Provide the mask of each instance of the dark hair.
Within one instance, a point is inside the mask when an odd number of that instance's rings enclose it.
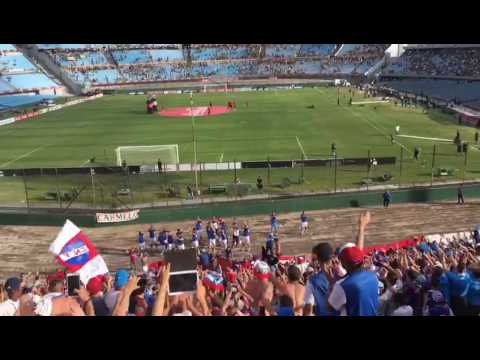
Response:
[[[302,277],[302,276],[301,272],[297,266],[293,265],[291,265],[290,267],[289,265],[287,272],[287,276],[289,281],[299,281]]]
[[[480,277],[480,265],[478,264],[476,264],[472,266],[471,265],[470,269],[473,275],[476,279],[479,279]]]
[[[436,267],[435,267],[432,273],[431,280],[430,284],[432,288],[439,288],[440,284],[440,279],[443,273],[443,269]]]
[[[412,280],[416,280],[418,276],[418,272],[417,274],[414,270],[410,269],[407,269],[406,274],[408,279]]]
[[[282,307],[286,307],[293,308],[294,306],[293,301],[290,296],[286,295],[281,295],[279,299],[279,305]]]
[[[464,271],[466,267],[465,263],[463,262],[459,262],[457,266],[457,271],[460,273]]]
[[[317,257],[320,262],[325,262],[331,259],[334,253],[332,246],[328,243],[324,242],[318,244],[312,248],[312,253]]]

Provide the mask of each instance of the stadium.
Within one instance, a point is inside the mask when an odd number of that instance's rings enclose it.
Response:
[[[418,316],[434,305],[429,296],[440,292],[453,315],[478,315],[480,284],[478,236],[480,184],[480,44],[0,44],[0,278],[21,278],[25,282],[49,284],[52,274],[81,272],[79,250],[101,255],[114,280],[124,267],[151,284],[171,252],[193,247],[205,271],[198,275],[204,287],[220,290],[225,305],[219,310],[197,298],[186,312],[254,315],[287,313],[324,315],[330,311],[352,315],[395,315],[407,310]],[[343,262],[346,244],[357,242],[364,255],[362,266],[378,276],[380,290],[371,312],[361,313],[331,303],[333,310],[322,310],[312,283],[319,273],[321,253],[311,250],[320,243],[340,250],[326,261]],[[439,291],[425,285],[414,294],[390,289],[398,281],[410,289],[422,279],[456,284],[468,273],[469,281],[464,293],[451,295],[439,284]],[[268,274],[277,295],[260,307],[255,288],[247,279],[231,281],[230,272],[239,278],[244,265],[253,272],[251,281],[267,280],[256,273]],[[60,254],[50,244],[72,228],[91,239]],[[301,285],[317,299],[300,301],[289,293]],[[331,266],[338,278],[354,278],[347,266]],[[85,288],[92,278],[106,286],[107,271],[86,277]],[[109,314],[127,311],[115,303],[107,304]],[[172,232],[172,242],[159,240],[164,228]],[[300,269],[302,281],[289,277],[291,267]],[[210,235],[207,228],[218,223],[219,230]],[[146,313],[158,313],[152,301]],[[435,276],[438,261],[444,272]],[[128,306],[144,303],[135,297]],[[211,259],[204,265],[201,258],[206,253]],[[332,282],[327,296],[339,286]]]

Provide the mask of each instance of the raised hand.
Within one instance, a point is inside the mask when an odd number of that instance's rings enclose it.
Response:
[[[366,211],[366,212],[360,215],[359,220],[359,226],[362,228],[364,228],[370,223],[371,219],[371,215],[369,211]]]

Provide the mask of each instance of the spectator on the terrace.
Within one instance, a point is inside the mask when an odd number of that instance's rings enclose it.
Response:
[[[389,191],[385,191],[383,194],[383,204],[384,208],[388,208],[391,201],[392,196],[390,192]]]
[[[336,275],[334,273],[334,267],[332,263],[332,260],[334,253],[333,249],[329,243],[321,243],[312,248],[312,261],[314,264],[318,261],[318,269],[316,273],[310,276],[306,285],[304,302],[305,304],[304,315],[308,316],[314,313],[317,316],[332,316],[337,315],[337,312],[330,310],[327,299]]]
[[[119,269],[115,274],[114,287],[107,291],[104,299],[106,305],[111,315],[116,305],[122,289],[126,286],[129,278],[129,274],[127,270],[123,269]]]
[[[339,258],[343,267],[347,272],[347,276],[335,283],[328,299],[330,306],[335,310],[341,312],[341,315],[356,316],[377,316],[379,303],[378,294],[378,280],[375,273],[363,268],[364,260],[364,255],[363,251],[364,243],[364,232],[370,220],[370,213],[361,214],[359,221],[359,226],[357,238],[357,244],[353,246],[344,246],[339,253]]]
[[[464,316],[468,315],[468,308],[467,297],[468,287],[471,280],[470,275],[467,271],[465,262],[466,258],[462,258],[458,263],[454,262],[451,270],[446,273],[449,282],[450,302],[453,313],[457,316]]]
[[[4,289],[7,299],[0,303],[0,316],[14,316],[19,315],[20,302],[20,298],[22,294],[21,284],[21,280],[18,278],[10,278],[5,282]]]
[[[466,297],[467,297],[468,308],[468,312],[470,316],[480,316],[480,264],[475,264],[477,265],[472,266],[470,270],[471,270],[471,280],[469,284]]]

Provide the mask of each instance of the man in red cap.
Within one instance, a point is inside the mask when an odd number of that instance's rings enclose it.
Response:
[[[103,289],[105,280],[105,276],[100,275],[90,279],[87,285],[87,289],[91,297],[96,317],[97,316],[109,316],[109,311],[104,300],[103,295]]]
[[[360,216],[357,243],[355,246],[345,246],[340,251],[338,257],[343,267],[347,272],[347,276],[336,282],[328,299],[330,306],[337,311],[340,311],[341,315],[354,316],[377,316],[379,302],[378,295],[378,280],[376,274],[363,268],[364,258],[364,232],[370,220],[370,213],[366,212]]]

